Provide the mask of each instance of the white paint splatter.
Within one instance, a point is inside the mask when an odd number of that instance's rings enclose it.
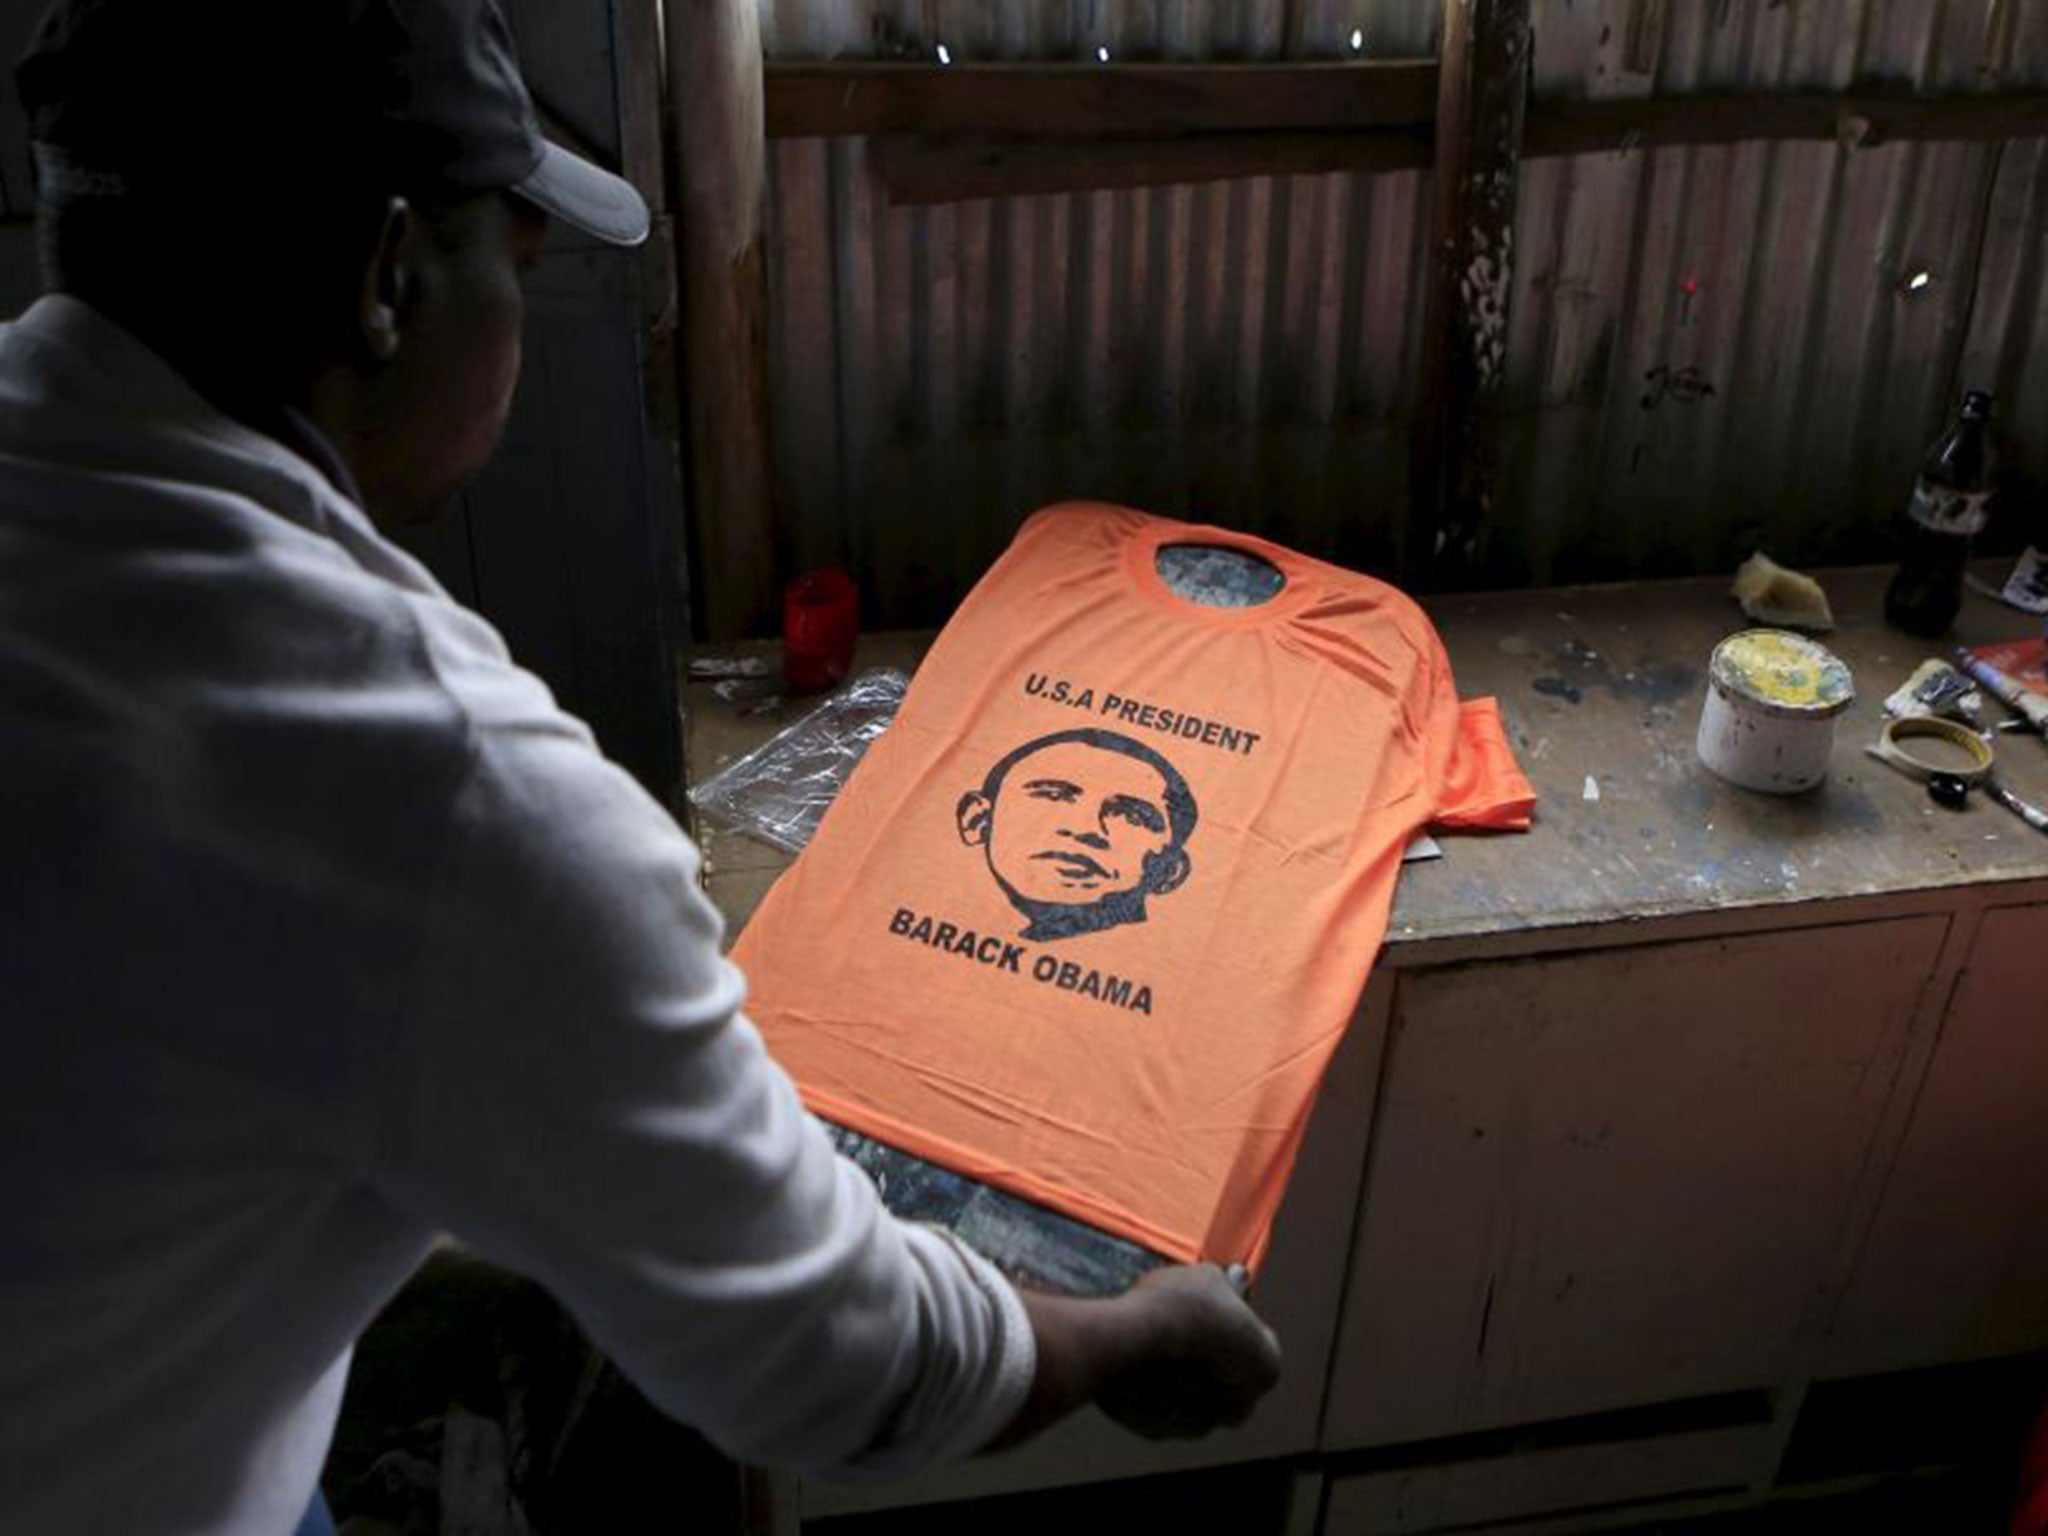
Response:
[[[1504,369],[1508,292],[1512,274],[1512,229],[1504,227],[1499,233],[1497,248],[1485,230],[1469,230],[1473,251],[1459,282],[1461,300],[1471,317],[1473,362],[1482,387],[1492,388]]]

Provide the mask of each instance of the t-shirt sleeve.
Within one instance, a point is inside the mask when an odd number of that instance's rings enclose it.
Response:
[[[1036,1368],[1030,1323],[1007,1281],[948,1235],[892,1218],[862,1172],[837,1155],[742,1012],[744,980],[719,952],[721,921],[698,887],[698,852],[662,809],[598,753],[580,724],[538,708],[525,720],[480,731],[427,952],[393,1065],[380,1177],[388,1198],[551,1290],[652,1401],[739,1459],[833,1478],[891,1474],[981,1447],[1016,1414]]]
[[[1432,634],[1431,684],[1426,758],[1434,807],[1428,824],[1442,830],[1527,830],[1531,824],[1536,795],[1509,748],[1497,703],[1490,697],[1459,700],[1447,658]]]

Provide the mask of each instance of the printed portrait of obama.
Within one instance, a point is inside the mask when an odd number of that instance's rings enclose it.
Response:
[[[991,768],[980,788],[961,797],[956,814],[961,841],[984,850],[990,871],[1010,902],[1028,920],[1020,935],[1037,940],[1059,939],[1146,920],[1147,898],[1165,897],[1186,882],[1192,866],[1185,847],[1197,821],[1197,805],[1187,781],[1169,761],[1149,747],[1115,732],[1083,728],[1043,736],[1010,752]]]

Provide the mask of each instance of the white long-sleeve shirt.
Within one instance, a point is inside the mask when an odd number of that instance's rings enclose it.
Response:
[[[78,301],[52,296],[0,331],[0,1528],[10,1532],[284,1532],[306,1506],[331,1434],[353,1339],[443,1230],[548,1286],[654,1401],[739,1457],[826,1474],[892,1471],[978,1447],[1015,1413],[1035,1367],[1028,1319],[1001,1276],[945,1236],[891,1219],[860,1172],[837,1157],[742,1015],[743,978],[720,957],[720,921],[699,890],[697,850],[504,648],[302,455],[219,414],[135,339]]]

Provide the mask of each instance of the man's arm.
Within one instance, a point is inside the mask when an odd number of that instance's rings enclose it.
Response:
[[[836,1154],[742,1014],[742,978],[718,953],[718,920],[696,883],[698,854],[665,813],[596,753],[581,728],[514,683],[479,728],[477,764],[459,805],[450,861],[396,1060],[378,1181],[388,1198],[548,1286],[653,1401],[741,1458],[823,1475],[880,1476],[1024,1435],[1090,1397],[1148,1433],[1237,1414],[1260,1373],[1246,1367],[1248,1314],[1216,1279],[1177,1270],[1109,1303],[1025,1298],[949,1236],[891,1218],[863,1174]]]

